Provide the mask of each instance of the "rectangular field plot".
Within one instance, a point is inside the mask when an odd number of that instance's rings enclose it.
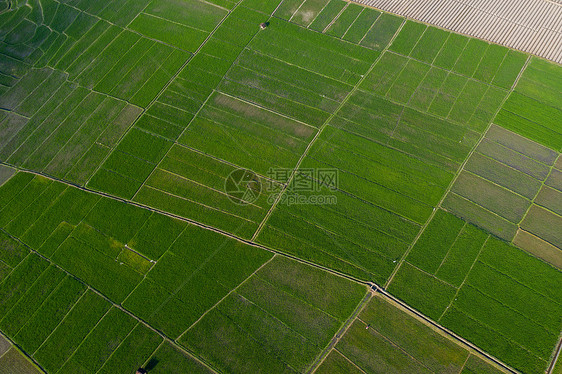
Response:
[[[315,360],[343,323],[351,314],[367,291],[363,286],[282,257],[277,256],[261,268],[182,335],[179,342],[222,371],[235,373],[250,372],[305,372]],[[283,335],[283,339],[276,338]]]
[[[291,22],[334,37],[378,51],[384,50],[400,26],[403,22],[403,18],[358,5],[354,3],[347,3],[337,0],[294,0],[283,2],[276,12],[275,16]]]
[[[56,91],[54,84],[56,75],[65,74],[69,80],[89,89],[93,89],[127,101],[133,104],[146,107],[150,102],[189,57],[190,53],[142,36],[135,32],[123,29],[147,4],[149,0],[131,1],[125,2],[114,1],[107,8],[111,17],[99,19],[88,11],[82,12],[76,8],[53,1],[48,1],[56,13],[52,20],[37,19],[38,25],[32,25],[38,30],[31,41],[33,53],[26,59],[37,68],[51,67],[56,69],[56,73],[38,80],[39,93],[21,103],[21,112],[27,112],[36,109]],[[9,107],[14,104],[14,99],[10,97],[7,101]],[[180,24],[171,23],[170,27],[188,27]],[[217,8],[220,14],[226,14],[226,9]],[[151,23],[148,19],[144,26],[149,27]],[[27,68],[25,72],[32,72],[36,69]],[[201,22],[210,22],[203,16]],[[169,22],[158,17],[160,22]],[[142,17],[152,17],[142,13]],[[124,7],[119,10],[116,5]],[[25,76],[22,82],[29,79]],[[186,40],[179,38],[182,43]],[[6,93],[14,90],[8,89]],[[38,11],[43,11],[39,6]]]
[[[536,141],[558,151],[562,150],[562,135],[558,126],[562,117],[562,109],[550,106],[535,99],[523,95],[516,91],[512,93],[496,117],[495,122],[499,125]]]
[[[438,212],[418,241],[390,284],[388,290],[419,310],[514,368],[526,372],[540,372],[545,370],[562,326],[559,288],[553,285],[562,280],[562,273],[548,264],[526,253],[467,224],[448,214]],[[436,271],[428,266],[429,262],[440,263]],[[427,271],[411,266],[409,261],[427,269]],[[545,312],[536,314],[537,307]],[[459,224],[463,227],[459,232]]]
[[[453,192],[449,192],[441,204],[443,208],[489,232],[498,237],[510,242],[516,233],[517,229],[517,225],[477,204]]]
[[[360,44],[364,40],[366,36],[374,26],[379,17],[381,17],[381,12],[375,10],[370,8],[364,8],[360,14],[346,31],[343,37],[343,39],[351,42]],[[379,48],[379,50],[384,48],[388,42],[385,45]],[[391,36],[394,34],[392,32]]]
[[[360,89],[382,96],[392,101],[430,113],[479,132],[486,128],[507,94],[505,90],[436,66],[392,52],[386,52],[361,84]],[[395,49],[399,50],[412,48],[404,40],[397,36]],[[408,26],[414,32],[421,32],[415,28]]]
[[[302,123],[271,112],[223,94],[213,94],[194,120],[179,139],[179,143],[238,166],[246,168],[262,175],[267,175],[269,168],[292,168],[296,164],[317,130]]]
[[[425,222],[432,210],[444,193],[450,179],[447,173],[425,164],[414,157],[356,135],[330,126],[324,131],[301,164],[305,168],[335,168],[339,169],[337,188],[351,195],[393,212],[420,224]]]
[[[386,13],[383,13],[378,17],[369,30],[361,40],[359,44],[377,51],[382,51],[390,42],[404,21],[404,19],[400,17]]]
[[[147,367],[151,366],[151,372],[155,374],[166,374],[170,373],[185,374],[210,374],[215,372],[213,371],[184,351],[178,348],[173,346],[169,343],[163,343],[153,354],[148,361]],[[102,369],[101,373],[105,373]],[[149,363],[155,363],[152,365]]]
[[[428,27],[417,42],[415,46],[411,51],[409,55],[414,58],[431,64],[434,60],[448,38],[450,33],[441,29],[432,27]]]
[[[4,97],[22,103],[14,107],[15,112],[24,111],[30,116],[22,126],[6,128],[0,151],[0,157],[13,164],[41,171],[82,184],[90,177],[101,161],[111,150],[125,131],[140,113],[140,109],[117,99],[90,91],[67,81],[64,76],[59,76],[56,88],[44,88],[54,95],[40,106],[34,104],[32,109],[25,109],[24,104],[33,99],[42,100],[47,91],[43,92],[41,86],[34,90],[25,87],[23,80],[6,93]],[[32,70],[25,79],[40,79],[44,70],[55,76],[58,72],[51,69]],[[100,151],[92,153],[93,148]]]
[[[562,252],[560,249],[544,240],[520,228],[513,240],[513,244],[540,258],[558,268],[562,270]]]
[[[562,250],[562,216],[536,205],[533,205],[521,223],[521,228],[541,238]]]
[[[14,268],[29,254],[29,250],[23,245],[3,232],[0,232],[0,281],[7,277]]]
[[[88,187],[113,194],[124,198],[131,199],[154,169],[159,161],[161,160],[171,147],[173,143],[168,139],[154,135],[150,133],[135,127],[121,140],[119,144],[88,182]]]
[[[255,201],[243,200],[250,202],[242,204],[238,203],[245,196],[236,194],[236,189],[231,190],[234,194],[227,193],[226,183],[229,178],[244,177],[244,171],[236,172],[239,168],[233,165],[188,148],[175,144],[160,164],[141,187],[134,200],[152,207],[201,222],[234,233],[239,236],[249,238],[255,231],[272,203],[266,193],[257,193]],[[279,184],[260,176],[253,174],[258,182],[258,185],[264,190],[270,186],[278,188]]]
[[[322,264],[362,279],[383,282],[392,272],[397,262],[419,230],[419,225],[400,216],[366,201],[337,190],[325,192],[334,198],[336,202],[329,204],[305,205],[280,203],[257,238],[259,242],[307,260]],[[304,193],[306,197],[312,193]]]
[[[90,187],[122,197],[131,199],[136,196],[146,179],[151,176],[157,164],[161,161],[172,145],[191,123],[193,118],[199,111],[217,85],[248,42],[259,29],[247,26],[259,20],[261,13],[245,8],[239,8],[230,14],[221,27],[181,72],[135,124],[135,126],[125,137],[118,148],[110,156],[89,182]],[[227,117],[223,122],[231,126],[233,142],[248,143],[243,134],[244,129],[234,127],[242,126],[240,117],[243,113],[239,112],[231,115],[224,113]],[[237,163],[244,163],[236,154],[226,149],[224,145],[218,153],[227,160]],[[193,133],[198,133],[209,128],[210,119],[199,119],[193,123]],[[192,136],[192,140],[183,142],[196,142],[199,147],[209,151],[209,145],[218,146],[213,140],[201,139],[197,140]],[[261,146],[270,146],[272,152],[276,144],[265,144],[270,141],[266,133],[257,131],[257,135],[263,138]],[[215,139],[217,141],[224,136],[225,127],[214,126],[215,131],[220,132]],[[223,112],[215,112],[211,118],[218,121]],[[296,158],[288,145],[287,157]],[[212,100],[209,105],[214,101],[225,101],[225,97],[219,95],[219,99]],[[252,141],[252,145],[244,144],[249,150],[257,146]],[[142,97],[153,99],[148,93]],[[237,39],[233,39],[231,31],[235,33]],[[306,130],[303,134],[297,135],[306,137]]]
[[[466,369],[471,368],[479,373],[499,373],[503,372],[488,361],[473,354],[460,342],[444,336],[425,323],[410,314],[393,302],[381,296],[375,294],[316,371],[316,373],[402,373],[406,372],[425,373],[471,373]]]
[[[393,42],[389,47],[389,51],[390,50],[403,55],[408,56],[413,49],[416,45],[418,41],[425,31],[427,27],[425,24],[415,22],[411,20],[407,20],[404,24],[401,30],[396,37]]]
[[[329,35],[340,38],[344,35],[351,26],[358,18],[362,12],[364,8],[357,4],[350,2],[346,6],[341,13],[338,14],[338,15],[326,29],[325,32]]]
[[[124,27],[129,23],[149,4],[150,0],[130,1],[132,0],[123,1],[109,0],[103,3],[104,4],[91,3],[87,1],[74,1],[65,0],[59,1],[61,5],[68,4],[87,13],[119,25],[119,26]],[[57,1],[48,1],[47,4],[56,6]]]
[[[320,13],[324,13],[323,17],[327,17],[329,10],[324,8],[334,8],[333,11],[342,9],[346,4],[336,0],[332,1],[322,0],[305,0],[298,3],[298,8],[294,9],[297,2],[287,1],[283,1],[274,15],[281,18],[298,24],[302,26],[307,27],[316,20]]]
[[[6,339],[0,335],[0,368],[1,372],[19,374],[37,374],[44,373],[32,363],[26,355],[13,345]]]
[[[156,39],[193,53],[227,14],[227,9],[215,5],[211,3],[197,0],[188,3],[181,1],[168,1],[154,0],[129,24],[129,28],[133,29],[150,38]]]
[[[557,186],[559,172],[553,166],[558,157],[559,153],[515,133],[492,124],[481,143],[465,164],[465,168],[458,177],[443,203],[444,208],[469,221],[508,241],[512,241],[519,227],[536,236],[538,240],[533,240],[529,237],[517,241],[523,244],[523,248],[529,248],[532,253],[540,251],[542,239],[559,248],[562,244],[555,234],[562,229],[559,223],[559,214],[562,210],[559,203],[559,191],[550,186]],[[530,247],[530,242],[536,242],[538,248],[534,249]]]
[[[173,140],[187,127],[193,117],[202,106],[208,97],[219,84],[223,76],[238,57],[248,43],[259,30],[255,25],[260,23],[263,16],[260,12],[243,7],[239,7],[232,11],[217,30],[179,74],[162,93],[147,112],[151,119],[145,124],[138,123],[144,128],[157,134]],[[160,125],[153,123],[157,121]],[[167,124],[162,123],[164,120]]]
[[[318,127],[326,120],[330,113],[335,111],[352,87],[337,80],[324,77],[293,65],[289,65],[276,59],[257,52],[245,50],[239,57],[235,65],[229,70],[219,88],[224,92],[245,98],[257,100],[257,104],[265,106],[281,113],[291,114],[302,121]]]
[[[279,20],[273,23],[262,33],[257,34],[248,47],[250,51],[244,52],[238,62],[229,72],[221,83],[220,90],[231,95],[253,102],[316,127],[321,126],[366,71],[377,56],[377,52],[335,39],[325,35],[313,33],[289,23]]]
[[[346,6],[346,2],[342,2],[341,0],[329,0],[312,21],[309,26],[312,30],[323,32],[332,22],[344,8]],[[291,21],[299,23],[296,14]],[[286,1],[283,2],[286,3]]]
[[[330,126],[339,128],[346,132],[350,132],[388,146],[400,152],[411,156],[426,164],[443,169],[445,173],[455,173],[478,139],[479,134],[459,124],[455,124],[449,121],[393,103],[367,92],[360,90],[351,96],[347,102],[330,122]],[[439,178],[439,185],[443,179]]]
[[[522,219],[532,202],[508,190],[464,170],[459,176],[450,190],[458,195],[479,205],[501,217],[506,219],[511,222],[516,224]]]
[[[175,338],[179,336],[198,319],[201,315],[242,282],[253,272],[273,256],[269,253],[241,243],[216,233],[189,225],[183,233],[163,256],[124,303],[125,307],[158,329]]]
[[[537,58],[531,58],[528,65],[515,88],[515,92],[510,96],[495,120],[497,124],[545,145],[557,151],[562,151],[562,134],[559,125],[562,114],[562,106],[558,100],[562,83],[560,77],[561,68],[553,63]]]

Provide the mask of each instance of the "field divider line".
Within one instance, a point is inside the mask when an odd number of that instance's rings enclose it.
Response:
[[[466,365],[469,359],[472,355],[472,354],[470,351],[469,354],[468,353],[467,357],[462,366],[460,369],[459,373],[462,373],[463,372]]]
[[[335,348],[330,352],[334,351],[338,353],[337,354],[341,355],[342,357],[354,367],[362,373],[365,374],[370,374],[366,372],[354,362],[345,355],[341,351],[336,348]]]
[[[27,119],[25,120],[29,120],[32,118],[27,116],[16,112],[15,110],[7,109],[0,107],[0,114],[4,113],[7,115],[11,114],[16,115],[20,117]],[[43,107],[41,106],[38,110],[39,110]]]
[[[419,239],[425,231],[434,217],[437,211],[440,209],[443,202],[448,195],[452,187],[464,169],[464,167],[476,149],[482,141],[491,125],[490,123],[479,139],[465,158],[463,162],[459,167],[455,175],[444,192],[440,200],[434,208],[432,212],[425,223],[423,224],[418,233],[403,255],[398,264],[394,269],[391,275],[388,279],[384,286],[384,289],[388,288],[394,277],[399,270],[409,254]]]
[[[402,258],[385,284],[384,289],[388,287],[396,274],[404,262],[406,258],[425,230],[435,215],[437,210],[441,208],[443,202],[451,190],[452,187],[464,169],[467,163],[485,137],[487,133],[493,125],[493,121],[508,99],[528,65],[531,58],[530,54],[515,80],[510,90],[509,90],[494,114],[492,119],[485,130],[482,133],[479,139],[473,147],[460,166],[455,176],[445,191],[441,199],[436,206],[427,221],[422,227],[415,238],[402,257]]]
[[[43,373],[47,373],[47,371],[29,354],[25,351],[19,347],[19,345],[2,332],[0,330],[0,337],[3,338],[8,341],[11,345],[11,347],[7,349],[4,353],[0,355],[0,358],[4,357],[11,349],[15,349],[16,350],[27,359],[29,360],[31,364],[37,368]]]
[[[153,358],[155,353],[166,343],[166,340],[163,340],[151,353],[148,357],[143,363],[141,367],[146,368]]]
[[[148,185],[146,188],[151,190],[156,191],[173,198],[178,199],[182,201],[186,201],[197,205],[214,211],[232,217],[245,221],[247,223],[257,223],[245,217],[240,216],[230,212],[222,210],[218,208],[207,205],[195,200],[177,195],[163,190],[161,188]],[[237,230],[234,230],[232,235],[236,235]]]
[[[324,34],[339,18],[344,12],[348,7],[351,2],[349,1],[345,1],[346,3],[344,6],[339,12],[328,24],[320,33]],[[330,34],[325,34],[328,35]]]
[[[450,283],[437,277],[436,275],[431,273],[428,271],[424,270],[419,267],[408,262],[409,265],[420,272],[421,272],[434,279],[452,288],[454,288],[456,289],[457,287]]]
[[[121,142],[131,131],[139,120],[152,106],[161,96],[166,90],[185,68],[188,64],[201,50],[211,38],[217,30],[237,7],[241,4],[242,0],[239,0],[236,4],[223,18],[207,36],[205,39],[193,53],[186,51],[191,54],[191,55],[174,74],[170,74],[171,77],[157,94],[141,112],[126,130],[115,144],[111,151],[107,154],[94,171],[84,185],[86,185],[96,173],[100,170],[102,166],[115,150]],[[173,48],[181,50],[180,48],[174,47]],[[138,189],[135,193],[135,197],[138,191]],[[134,29],[129,31],[135,32]],[[140,186],[144,185],[144,181]],[[128,30],[130,29],[126,28],[124,29]],[[144,37],[137,32],[136,33]],[[190,123],[194,120],[192,119]],[[166,156],[164,155],[162,159]]]
[[[362,83],[371,72],[392,43],[401,30],[405,22],[405,18],[387,45],[380,53],[367,70],[344,98],[338,107],[325,121],[320,127],[314,137],[309,143],[293,169],[290,176],[262,221],[252,237],[252,241],[255,241],[271,215],[279,203],[283,195],[293,180],[300,166],[311,149],[330,122],[342,108],[353,94],[357,91]]]
[[[84,284],[85,288],[82,293],[68,310],[57,324],[44,340],[33,353],[30,353],[31,356],[34,356],[45,344],[58,328],[66,319],[69,314],[73,311],[76,306],[84,297],[87,293],[89,288],[86,284]],[[71,274],[70,276],[74,278]]]
[[[545,186],[552,188],[556,190],[556,188],[551,187],[545,183],[555,169],[556,161],[561,157],[559,152],[557,158],[553,162],[553,164],[549,166],[549,171],[547,175],[544,180],[540,181],[540,186],[532,199],[530,199],[531,203],[527,209],[518,223],[516,223],[518,229],[522,229],[521,225],[526,217],[533,206],[538,206],[552,213],[557,216],[562,217],[562,215],[556,212],[553,212],[551,208],[535,203],[535,201],[541,191]],[[541,239],[547,242],[548,241],[538,236]]]
[[[242,243],[294,260],[298,262],[327,272],[335,276],[346,279],[359,284],[366,285],[377,291],[382,295],[391,300],[430,325],[456,340],[461,342],[470,347],[481,355],[489,359],[504,368],[513,373],[518,373],[502,362],[465,339],[437,323],[386,291],[385,289],[374,283],[358,279],[354,277],[306,260],[301,259],[293,255],[272,249],[257,243],[238,237],[235,235],[189,219],[130,202],[126,200],[107,194],[95,191],[91,191],[84,187],[76,186],[62,180],[61,182],[98,195],[126,203],[173,218],[184,221],[204,229],[209,230],[236,240]],[[93,288],[79,278],[55,264],[59,268],[82,283],[88,288],[80,298],[89,290],[97,294],[115,306],[133,317],[153,331],[177,348],[216,373],[207,363],[179,345],[173,340],[162,332],[153,327],[147,322],[133,314],[119,305],[113,302],[99,291]],[[13,238],[22,244],[32,252],[54,264],[50,259],[28,246],[19,239],[5,233],[9,236]],[[30,171],[32,173],[42,175],[40,172]],[[67,314],[65,318],[76,305],[76,303]],[[51,179],[53,177],[45,176]]]
[[[292,22],[292,18],[295,17],[293,16],[299,12],[303,5],[306,1],[307,0],[302,0],[301,4],[299,6],[293,13],[289,19],[286,21],[291,22]]]
[[[111,353],[105,360],[98,370],[94,373],[99,373],[105,365],[114,355],[117,350],[123,345],[125,341],[132,333],[137,327],[141,322],[137,321],[136,325],[125,335],[119,344]]]
[[[308,29],[306,30],[310,30],[315,31],[309,28],[316,20],[320,14],[324,11],[330,2],[328,0],[325,4],[318,12],[310,22],[309,21],[307,25],[298,25]]]
[[[437,277],[436,275],[440,269],[446,261],[449,255],[452,248],[454,247],[462,233],[463,233],[468,224],[468,222],[464,221],[463,225],[459,231],[459,232],[455,238],[455,239],[447,251],[447,252],[443,258],[443,259],[438,267],[435,271],[435,276]]]
[[[53,110],[36,126],[14,150],[7,156],[5,157],[6,161],[19,152],[19,150],[27,144],[30,139],[33,139],[34,135],[42,130],[42,125],[50,119],[53,113],[55,113],[64,104],[64,100],[58,103],[57,103]],[[68,118],[84,101],[93,91],[89,91],[91,92],[87,94],[76,104],[76,106],[66,113],[64,118],[62,118],[58,124],[42,142],[40,146],[44,143],[44,141],[52,135]],[[76,85],[65,98],[66,99],[73,94],[82,86]],[[22,165],[31,155],[26,156],[20,156],[25,158],[21,163]],[[36,112],[36,114],[40,112],[40,110],[48,103],[44,103]],[[34,153],[37,149],[36,147],[32,153]],[[52,95],[54,96],[58,90]],[[11,141],[15,136],[10,139]],[[72,82],[67,80],[67,82]],[[48,101],[50,101],[51,97]]]
[[[151,260],[152,264],[150,268],[143,276],[142,280],[138,282],[138,283],[131,291],[123,300],[121,304],[125,304],[129,298],[142,283],[146,280],[147,276],[157,263],[160,260],[155,260],[157,261],[152,261]],[[170,250],[177,241],[184,233],[189,225],[186,225],[170,244],[165,250],[160,257],[160,258],[166,253]]]
[[[492,234],[488,234],[488,236],[480,248],[478,253],[476,257],[471,266],[465,275],[465,276],[462,282],[457,288],[455,293],[450,302],[443,312],[441,314],[437,320],[436,322],[440,323],[439,322],[443,317],[453,304],[457,297],[462,287],[463,287],[467,280],[475,264],[477,263],[482,251],[486,245],[488,241]],[[508,307],[502,303],[501,303],[500,304],[502,305]],[[494,298],[491,299],[495,300]]]
[[[385,335],[380,331],[373,327],[373,328],[370,329],[375,332],[375,334],[379,335],[380,337],[391,345],[395,347],[408,357],[413,361],[417,363],[421,366],[425,368],[430,372],[432,371],[430,367],[426,366],[423,362],[419,360],[415,357],[411,355],[408,351],[399,344],[393,340],[389,337]],[[356,318],[368,328],[369,328],[371,324],[368,324],[360,318]]]
[[[70,312],[77,304],[80,299],[90,290],[110,304],[110,308],[108,310],[96,325],[106,316],[113,307],[117,308],[162,337],[176,348],[191,358],[200,363],[214,373],[218,374],[218,372],[212,368],[212,366],[191,352],[187,350],[177,343],[163,332],[153,327],[146,321],[142,319],[123,307],[122,305],[118,304],[105,295],[100,291],[90,285],[81,278],[71,273],[53,261],[49,258],[30,247],[18,238],[6,232],[0,227],[0,231],[5,233],[8,236],[29,249],[30,253],[28,256],[32,253],[42,258],[68,275],[79,281],[81,283],[87,287],[85,291],[65,316],[61,322],[67,317]],[[76,351],[83,342],[91,333],[95,327],[84,337],[84,339],[63,365],[76,353]],[[38,348],[36,352],[42,347],[47,340]],[[53,330],[49,336],[55,331]]]
[[[106,312],[104,313],[96,323],[84,337],[81,341],[72,352],[72,354],[61,364],[60,369],[62,369],[75,355],[87,339],[91,336],[94,331],[109,313],[113,308],[113,303],[110,302],[110,305]]]
[[[468,348],[469,352],[471,350],[477,353],[481,356],[484,357],[510,373],[517,374],[520,373],[502,361],[491,355],[471,342],[433,320],[396,297],[389,293],[384,289],[379,288],[378,292],[393,303],[398,305],[409,313],[421,320],[431,327],[436,329],[441,333],[461,346],[463,345]]]
[[[228,68],[225,74],[209,94],[201,105],[193,115],[191,119],[174,141],[172,145],[162,157],[151,172],[145,179],[131,198],[132,201],[137,195],[148,180],[159,167],[171,150],[176,145],[182,145],[177,141],[184,135],[187,130],[199,115],[199,114],[207,104],[212,96],[215,94],[222,81],[234,65],[240,56],[253,40],[259,31],[257,30],[245,46],[244,46]],[[179,75],[185,68],[188,64],[201,50],[225,21],[242,2],[242,0],[239,0],[237,4],[228,12],[200,46],[184,64],[170,80],[162,90],[147,107],[146,112],[150,108]],[[244,152],[248,152],[244,148],[239,145],[238,148],[242,149]],[[236,144],[236,140],[231,136],[230,137]]]
[[[53,295],[54,294],[63,287],[63,284],[67,276],[68,275],[64,275],[61,279],[56,285],[51,292],[48,293],[48,294],[40,304],[41,305],[37,306],[35,310],[28,319],[13,335],[16,336],[26,327],[27,327],[29,322],[36,316],[38,311],[50,300]],[[10,312],[17,305],[15,304],[14,303],[14,307],[10,308]],[[22,299],[25,295],[25,292],[22,296]],[[31,285],[28,289],[28,290],[31,289]],[[46,271],[48,268],[44,270]],[[7,316],[8,312],[6,312]]]
[[[349,30],[351,29],[353,25],[362,14],[365,11],[366,7],[362,7],[361,11],[358,14],[345,31],[342,35],[342,36],[337,39],[346,40],[344,39]],[[378,20],[378,17],[377,18]],[[374,22],[373,23],[374,25]]]
[[[210,311],[214,309],[224,300],[233,293],[245,283],[260,270],[272,261],[277,255],[275,253],[273,256],[261,265],[254,271],[245,279],[238,285],[231,290],[224,296],[206,311],[195,321],[183,332],[182,332],[175,341],[179,341],[187,332],[201,321]]]
[[[381,17],[384,12],[380,11],[379,11],[380,13],[379,14],[372,23],[371,25],[365,33],[357,43],[359,45],[363,45],[361,44],[366,37],[372,30],[377,22]],[[368,8],[372,10],[374,9],[370,8]],[[367,8],[366,6],[365,8]]]
[[[554,350],[552,355],[551,356],[551,361],[546,371],[546,374],[553,374],[556,365],[558,360],[560,360],[560,356],[562,349],[562,331],[559,337],[558,343]]]
[[[145,205],[112,195],[104,192],[93,190],[89,188],[81,186],[71,182],[59,179],[44,173],[33,170],[18,168],[12,165],[0,161],[0,165],[6,165],[15,168],[20,171],[42,176],[81,190],[87,192],[127,204],[166,216],[174,219],[183,221],[193,225],[222,235],[254,247],[292,259],[300,263],[308,265],[323,270],[332,274],[352,281],[361,284],[368,284],[369,282],[356,278],[352,276],[306,260],[304,260],[298,257],[278,250],[273,249],[248,239],[245,239],[234,234],[197,221],[196,220],[184,217]],[[43,258],[48,258],[42,255]]]
[[[359,318],[357,317],[366,306],[373,296],[374,292],[372,288],[369,288],[362,300],[359,303],[352,313],[342,324],[339,329],[336,333],[332,338],[328,344],[323,350],[315,362],[313,362],[306,372],[308,374],[314,373],[318,368],[324,361],[331,351],[333,350],[340,340],[346,333],[355,320]]]
[[[286,114],[277,111],[271,108],[265,107],[257,103],[249,101],[243,98],[234,96],[226,92],[215,90],[216,92],[220,94],[245,103],[251,106],[253,106],[262,110],[284,118],[292,122],[296,122],[300,125],[311,128],[311,129],[318,130],[318,127],[316,127],[296,118],[289,116]],[[314,109],[314,107],[304,104],[301,105],[306,106],[309,108]],[[255,72],[254,70],[244,67],[246,69]],[[280,96],[273,94],[271,95],[281,98]],[[234,115],[240,118],[245,118],[238,115]],[[314,92],[304,89],[308,92],[312,93]],[[226,76],[224,79],[229,80]],[[295,138],[293,135],[291,138]],[[234,82],[236,81],[230,80]],[[333,101],[333,99],[329,99]]]

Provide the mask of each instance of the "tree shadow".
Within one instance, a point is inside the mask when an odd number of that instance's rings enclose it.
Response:
[[[149,372],[151,370],[155,368],[159,362],[159,360],[155,358],[151,358],[145,367],[145,370]]]

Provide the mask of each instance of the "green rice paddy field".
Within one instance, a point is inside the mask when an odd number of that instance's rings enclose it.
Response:
[[[562,363],[556,361],[562,326],[562,66],[497,45],[340,0],[2,0],[0,10],[0,373],[131,373],[143,366],[151,373],[558,373]],[[250,170],[262,193],[247,204],[236,204],[224,187],[236,169]],[[313,203],[319,193],[330,196],[332,203]],[[323,180],[318,172],[329,170],[337,182]],[[289,204],[295,191],[308,203]],[[313,183],[321,190],[301,188]]]

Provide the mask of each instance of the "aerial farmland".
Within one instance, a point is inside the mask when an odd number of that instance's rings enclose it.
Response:
[[[416,6],[401,0],[0,0],[0,374],[75,374],[308,373],[327,374],[416,373],[485,374],[562,374],[562,36],[562,3],[548,0],[533,0],[516,11],[500,2],[424,0]]]

